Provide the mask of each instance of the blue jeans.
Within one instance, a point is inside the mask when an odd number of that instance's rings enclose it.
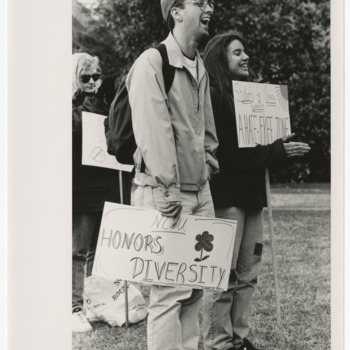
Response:
[[[148,350],[197,350],[199,339],[199,321],[198,314],[200,309],[201,299],[203,292],[200,290],[184,287],[161,286],[153,285],[151,289],[147,330],[147,334]],[[181,192],[182,208],[182,213],[203,216],[214,217],[214,209],[209,184],[206,184],[202,190],[197,192]],[[136,206],[154,209],[159,205],[163,203],[162,193],[156,188],[148,186],[136,186],[132,196],[134,205]]]
[[[202,311],[203,315],[203,339],[206,350],[226,350],[233,346],[237,349],[242,345],[244,338],[248,336],[249,332],[249,304],[257,283],[257,279],[261,269],[261,260],[263,244],[262,241],[263,237],[262,220],[262,209],[249,209],[233,207],[215,209],[216,217],[221,218],[236,220],[238,221],[230,275],[229,286],[227,291],[212,291],[206,290],[204,294]]]
[[[84,286],[85,270],[87,277],[91,275],[93,263],[100,225],[102,216],[102,212],[97,213],[93,212],[91,213],[73,213],[73,226],[72,249],[72,308],[79,307],[83,308],[83,296]]]

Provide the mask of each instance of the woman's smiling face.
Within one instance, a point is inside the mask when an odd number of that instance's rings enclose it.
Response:
[[[243,44],[239,40],[235,39],[230,42],[227,48],[228,66],[232,79],[237,80],[245,80],[248,78],[249,74],[248,66],[249,56],[245,53]]]

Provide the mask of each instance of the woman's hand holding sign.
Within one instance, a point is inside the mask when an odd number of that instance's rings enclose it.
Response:
[[[308,144],[301,142],[293,142],[289,141],[295,136],[295,132],[291,134],[286,136],[282,138],[283,143],[286,153],[287,157],[303,156],[309,152],[311,148]]]

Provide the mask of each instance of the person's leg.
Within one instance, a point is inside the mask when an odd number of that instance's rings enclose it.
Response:
[[[151,289],[147,330],[148,350],[197,350],[199,338],[199,326],[198,313],[202,294],[202,290],[196,290],[191,288],[153,285]],[[137,186],[133,192],[133,202],[135,206],[144,207],[154,209],[162,202],[161,194],[158,189],[147,186]],[[182,193],[182,214],[192,214],[193,209],[197,204],[197,199],[196,192]]]
[[[147,330],[148,350],[198,350],[199,333],[198,318],[199,302],[203,291],[189,288],[166,286],[158,286],[154,285],[151,290],[150,297],[150,303],[148,309],[148,321]]]
[[[182,327],[182,341],[184,349],[189,350],[195,349],[196,350],[198,349],[199,340],[200,336],[199,317],[200,310],[202,301],[203,290],[196,289],[192,289],[191,297],[181,303],[181,308],[180,319]]]
[[[96,215],[88,213],[84,214],[79,214],[73,213],[73,221],[72,257],[72,332],[85,332],[92,331],[92,328],[82,311],[83,305],[83,295],[84,287],[85,269],[86,261],[89,248],[96,221]]]
[[[261,270],[261,261],[263,245],[262,209],[247,209],[246,213],[244,230],[237,263],[237,268],[238,284],[234,291],[232,312],[231,315],[233,326],[234,347],[237,349],[243,344],[243,339],[247,337],[249,333],[249,306],[252,295],[256,287],[258,276]]]
[[[83,303],[84,278],[85,276],[85,266],[92,235],[95,229],[96,217],[96,213],[73,213],[73,225],[72,230],[73,234],[72,241],[72,308],[74,309],[78,307],[82,309]]]
[[[87,256],[86,269],[86,277],[89,277],[92,273],[93,266],[95,254],[98,238],[101,223],[102,217],[102,212],[94,214],[95,214],[95,221],[91,239],[90,242],[89,251]]]
[[[198,289],[193,289],[191,297],[187,300],[181,302],[181,310],[180,317],[182,328],[182,340],[184,349],[198,349],[200,335],[199,320],[199,315],[201,308],[203,291]],[[210,191],[209,184],[207,184],[200,192],[182,192],[182,204],[183,206],[182,213],[200,216],[211,217],[215,216],[213,203]]]
[[[237,220],[236,234],[235,239],[228,289],[227,291],[215,291],[205,290],[204,293],[202,313],[203,323],[203,337],[205,349],[210,350],[218,349],[222,350],[232,348],[233,344],[233,326],[231,318],[234,290],[237,284],[236,265],[243,234],[244,226],[245,211],[243,209],[235,207],[226,207],[222,208],[216,208],[215,215],[218,218],[233,220]]]

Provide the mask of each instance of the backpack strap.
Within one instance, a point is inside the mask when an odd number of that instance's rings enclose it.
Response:
[[[175,67],[170,65],[166,47],[165,44],[161,43],[157,45],[154,48],[158,50],[162,58],[163,62],[162,70],[165,88],[166,94],[169,92],[173,82],[175,73]]]

